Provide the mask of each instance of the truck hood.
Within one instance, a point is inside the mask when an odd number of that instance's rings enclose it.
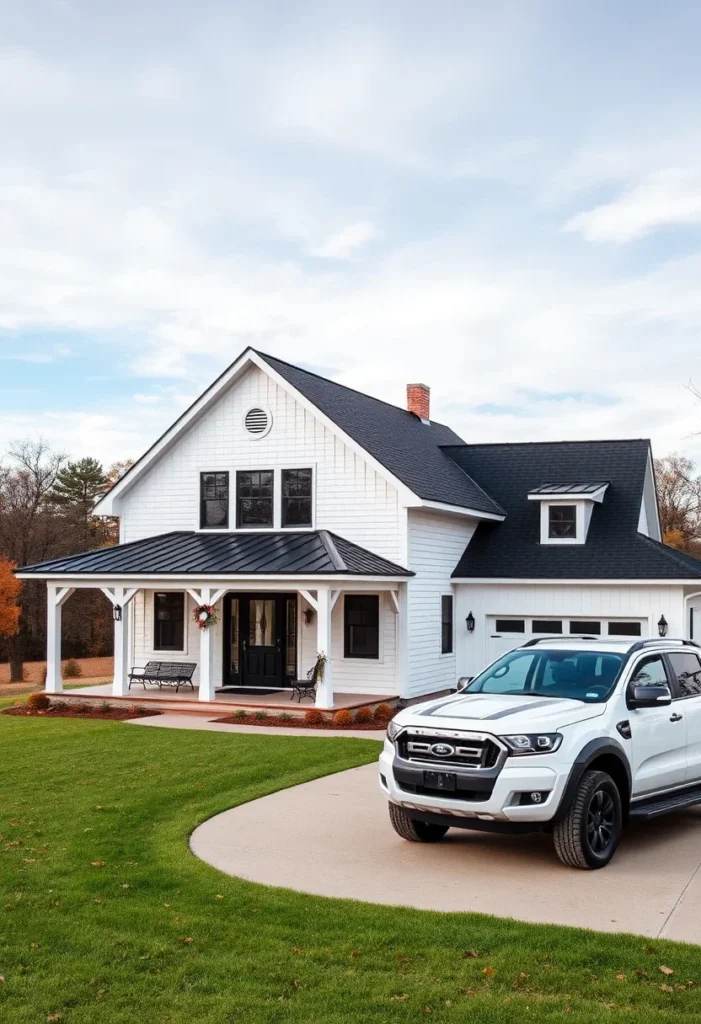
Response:
[[[603,715],[606,703],[585,703],[577,700],[540,696],[487,694],[477,693],[472,695],[460,694],[413,706],[402,711],[395,719],[398,725],[444,728],[457,728],[500,735],[528,732],[551,731]]]

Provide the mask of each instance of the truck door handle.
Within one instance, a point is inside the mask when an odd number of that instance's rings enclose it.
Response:
[[[676,722],[682,720],[683,716],[683,715],[676,713],[675,713],[670,716],[670,722]]]

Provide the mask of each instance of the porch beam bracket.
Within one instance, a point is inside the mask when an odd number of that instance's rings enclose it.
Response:
[[[333,611],[336,603],[341,594],[341,589],[330,592],[329,610]]]
[[[187,592],[192,598],[197,605],[204,603],[202,599],[202,591],[197,590],[192,588],[187,588]]]
[[[300,588],[300,593],[310,606],[318,613],[319,607],[318,600],[313,597],[309,591],[304,589]]]
[[[392,590],[388,592],[392,601],[393,609],[394,613],[398,616],[400,609],[399,602],[399,598],[398,591]]]
[[[54,597],[54,607],[61,607],[74,591],[74,588],[66,586],[61,588],[56,589]]]
[[[211,598],[209,603],[215,606],[220,599],[227,593],[228,589],[225,587],[215,591]]]

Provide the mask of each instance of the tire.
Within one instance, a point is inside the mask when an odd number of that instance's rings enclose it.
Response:
[[[420,821],[411,818],[404,809],[397,805],[388,803],[390,821],[396,833],[407,841],[428,843],[440,841],[448,831],[448,826],[439,825]]]
[[[622,805],[619,791],[611,776],[602,771],[593,770],[585,772],[580,780],[572,802],[565,816],[555,824],[553,831],[554,846],[559,859],[568,866],[587,870],[601,868],[608,864],[617,849],[622,827]]]

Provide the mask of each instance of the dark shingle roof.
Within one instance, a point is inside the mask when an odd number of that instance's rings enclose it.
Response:
[[[446,426],[432,421],[426,424],[409,412],[266,354],[257,352],[269,365],[420,498],[459,506],[497,515],[504,514],[499,504],[472,479],[465,470],[443,452],[441,446],[462,444],[462,439]]]
[[[56,559],[43,563],[21,567],[17,572],[24,573],[73,575],[88,574],[130,574],[149,575],[172,574],[192,575],[267,574],[389,576],[413,576],[412,572],[329,531],[320,530],[301,532],[247,533],[203,533],[192,531],[176,531],[129,543]]]
[[[503,524],[480,523],[453,576],[470,578],[695,579],[701,578],[701,563],[637,532],[645,477],[650,448],[647,440],[471,445],[447,449],[452,457],[503,505],[508,515]],[[594,506],[585,545],[540,545],[540,502],[527,499],[527,495],[551,480],[576,483],[586,480],[610,481],[603,502]]]

